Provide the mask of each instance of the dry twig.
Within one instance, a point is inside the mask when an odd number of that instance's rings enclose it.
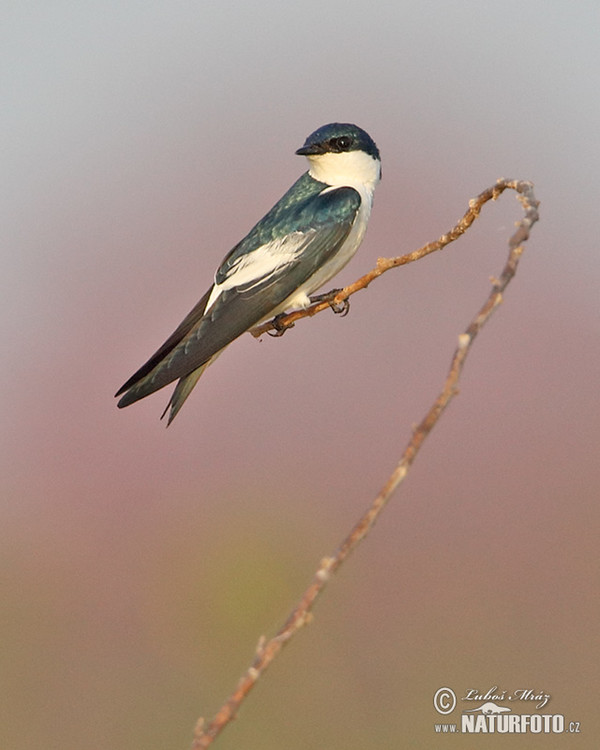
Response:
[[[483,205],[491,199],[495,200],[507,189],[515,190],[524,210],[524,217],[517,225],[517,229],[509,241],[509,255],[501,276],[493,281],[492,289],[487,299],[464,333],[458,337],[458,342],[443,389],[422,421],[414,430],[406,449],[386,483],[369,508],[332,556],[323,559],[311,583],[279,631],[269,640],[263,637],[259,641],[252,664],[241,678],[235,690],[223,705],[207,727],[202,719],[197,723],[192,750],[202,750],[209,747],[221,731],[235,716],[242,702],[281,649],[299,629],[309,622],[315,601],[332,575],[367,534],[393,493],[404,479],[424,441],[457,391],[457,384],[469,350],[475,338],[502,300],[502,294],[514,275],[531,228],[538,219],[537,203],[531,182],[502,179],[470,201],[469,208],[461,220],[447,234],[409,254],[389,259],[380,258],[375,268],[337,294],[332,302],[340,303],[356,292],[367,287],[371,282],[389,269],[409,263],[446,246],[464,233],[478,216]],[[304,310],[296,311],[280,318],[279,325],[289,325],[304,317],[311,316],[329,307],[330,302],[320,302]],[[274,327],[270,321],[254,329],[253,334],[257,336]]]

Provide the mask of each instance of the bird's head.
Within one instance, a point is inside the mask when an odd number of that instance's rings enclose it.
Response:
[[[331,123],[321,127],[308,136],[303,146],[297,150],[296,154],[306,156],[310,164],[310,173],[313,178],[332,186],[350,186],[376,184],[381,177],[381,162],[379,150],[369,134],[354,124],[342,123]]]

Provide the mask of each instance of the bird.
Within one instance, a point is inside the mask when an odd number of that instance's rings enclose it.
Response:
[[[128,406],[173,382],[178,381],[161,418],[168,414],[167,426],[172,422],[205,370],[231,342],[256,325],[289,310],[305,308],[311,304],[310,296],[340,271],[354,255],[363,240],[372,207],[374,190],[381,178],[381,156],[376,144],[367,132],[353,123],[328,123],[315,130],[294,153],[307,157],[309,167],[273,207],[225,257],[215,273],[213,284],[166,341],[123,385],[116,394],[119,409]]]

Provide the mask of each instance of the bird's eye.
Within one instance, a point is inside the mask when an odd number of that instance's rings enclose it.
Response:
[[[332,151],[339,152],[348,150],[352,144],[352,139],[347,136],[342,136],[338,137],[332,138],[329,141],[329,145]]]

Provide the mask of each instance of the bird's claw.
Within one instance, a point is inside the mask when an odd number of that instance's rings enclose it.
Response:
[[[350,302],[348,297],[338,303],[334,302],[335,298],[342,290],[339,288],[323,294],[311,296],[310,299],[312,304],[323,302],[327,302],[330,306],[333,312],[343,317],[348,314],[350,307]]]
[[[281,322],[286,315],[286,313],[281,313],[272,319],[271,324],[274,330],[267,330],[268,335],[275,337],[280,337],[290,328],[295,327],[293,322],[285,324]]]
[[[348,314],[350,307],[350,302],[348,298],[346,298],[339,303],[330,302],[330,306],[333,312],[337,315],[344,317]]]
[[[348,314],[350,307],[350,302],[347,297],[340,302],[335,302],[335,297],[343,290],[339,288],[320,295],[314,295],[310,297],[311,304],[316,304],[322,302],[328,303],[334,313],[343,317]],[[280,337],[290,328],[294,327],[294,322],[288,323],[282,323],[283,319],[287,316],[287,313],[281,313],[274,317],[270,322],[272,329],[266,331],[271,337]]]

